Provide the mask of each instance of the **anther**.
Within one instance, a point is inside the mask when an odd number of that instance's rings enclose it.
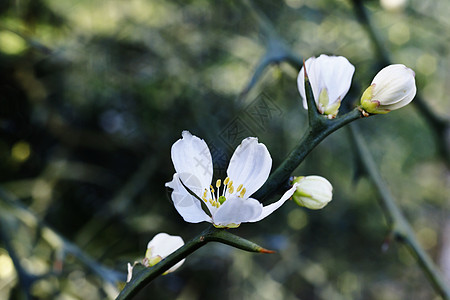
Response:
[[[240,184],[237,189],[237,193],[238,192],[242,189],[243,185],[244,184]]]
[[[234,192],[234,187],[230,185],[228,189],[228,192],[231,194],[235,193]]]
[[[216,188],[220,188],[221,184],[221,180],[219,178],[216,182]]]
[[[227,178],[224,180],[224,185],[228,185],[229,180],[230,181],[229,177],[225,177]]]
[[[247,189],[243,188],[240,193],[239,197],[242,198],[244,197],[246,190]]]

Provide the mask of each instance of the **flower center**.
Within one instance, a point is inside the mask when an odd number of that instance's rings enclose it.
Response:
[[[219,179],[217,180],[215,185],[217,189],[217,194],[212,185],[210,185],[210,189],[209,194],[207,189],[205,188],[202,199],[206,203],[210,203],[214,207],[219,208],[226,200],[226,191],[230,195],[234,193],[235,189],[233,185],[233,181],[228,177],[223,181],[223,186],[222,193],[220,193],[220,189],[222,186],[222,181]],[[236,193],[239,193],[238,197],[243,198],[246,192],[246,188],[243,187],[243,184],[240,184],[236,190]]]

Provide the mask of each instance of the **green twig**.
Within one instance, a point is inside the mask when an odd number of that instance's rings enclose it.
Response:
[[[308,129],[292,152],[288,156],[272,174],[263,186],[254,196],[257,199],[263,199],[273,194],[286,183],[292,173],[312,150],[324,139],[333,132],[347,124],[362,117],[362,115],[358,108],[355,109],[344,115],[335,119],[328,120],[325,115],[313,114],[314,118],[309,120],[310,125]],[[315,104],[312,107],[309,103],[310,110],[317,110]]]
[[[11,214],[13,215],[29,226],[32,226],[41,228],[42,236],[53,248],[65,250],[66,252],[70,253],[77,258],[93,272],[102,278],[104,281],[113,286],[122,279],[125,275],[100,264],[88,255],[76,245],[66,239],[42,221],[33,213],[29,210],[15,197],[0,187],[0,201],[7,205],[0,205],[0,212]]]
[[[245,251],[263,253],[274,253],[272,251],[265,249],[254,243],[230,233],[224,229],[218,229],[212,226],[211,226],[192,239],[183,246],[160,262],[153,267],[144,269],[136,274],[133,274],[132,280],[127,284],[115,300],[123,300],[130,299],[149,283],[156,278],[161,275],[171,267],[195,251],[209,242],[220,242]]]
[[[379,173],[377,166],[356,125],[351,123],[350,129],[352,140],[358,153],[363,168],[370,177],[377,189],[380,195],[378,199],[390,226],[393,234],[397,239],[405,244],[413,255],[417,260],[420,266],[437,292],[446,300],[450,300],[450,287],[444,280],[442,275],[432,260],[418,242],[410,225],[395,202],[394,198]]]
[[[26,269],[23,268],[20,258],[16,253],[11,241],[11,237],[9,233],[14,231],[13,230],[10,225],[5,218],[0,218],[0,239],[3,243],[3,245],[6,249],[12,261],[18,277],[19,283],[22,288],[23,294],[24,299],[32,299],[31,290],[32,286],[38,277],[33,274],[28,273]]]
[[[242,98],[253,88],[264,72],[267,67],[273,64],[278,64],[285,61],[288,62],[296,68],[300,68],[302,64],[302,59],[291,51],[290,47],[281,39],[268,18],[263,13],[263,12],[250,1],[248,0],[242,2],[246,7],[252,16],[259,25],[266,39],[266,51],[263,57],[260,59],[251,79],[241,93],[239,97]]]
[[[362,117],[361,111],[358,107],[354,109],[346,114],[334,119],[328,119],[327,116],[320,114],[317,109],[309,79],[305,72],[305,89],[308,107],[308,121],[309,127],[295,148],[274,172],[270,176],[264,185],[253,195],[257,199],[263,199],[268,197],[274,193],[280,188],[287,183],[289,178],[292,173],[312,150],[324,139],[333,132],[347,124]]]
[[[267,198],[274,193],[286,183],[291,174],[312,150],[316,146],[326,137],[333,132],[352,121],[362,117],[360,111],[356,108],[352,111],[342,116],[332,120],[327,119],[317,111],[309,82],[305,82],[308,102],[309,129],[301,139],[297,146],[289,155],[281,165],[274,171],[265,184],[254,196],[258,199],[262,199]],[[266,54],[260,61],[256,70],[249,83],[240,95],[241,97],[248,92],[256,83],[262,74],[266,67],[273,63],[277,63],[285,61],[295,68],[300,69],[302,65],[302,60],[291,51],[280,38],[278,34],[269,20],[251,1],[247,0],[243,3],[249,10],[265,34],[267,38]]]

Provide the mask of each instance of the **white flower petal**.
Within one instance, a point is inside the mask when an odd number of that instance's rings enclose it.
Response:
[[[307,73],[311,86],[316,104],[318,103],[320,94],[323,89],[327,89],[329,100],[329,105],[331,105],[338,101],[343,99],[347,93],[350,87],[355,68],[344,56],[329,56],[322,54],[318,58],[310,57],[305,63]],[[303,105],[305,109],[307,109],[307,105],[304,82],[304,69],[302,66],[297,79],[298,89],[303,100]]]
[[[281,198],[281,199],[267,206],[264,206],[262,210],[261,214],[253,219],[249,220],[249,222],[256,222],[261,220],[265,218],[276,210],[280,207],[293,195],[296,190],[298,184],[294,184],[289,190],[285,192],[285,193]]]
[[[133,266],[129,263],[127,265],[127,279],[126,281],[127,283],[131,281],[132,277]]]
[[[195,223],[206,221],[211,222],[211,218],[202,210],[201,206],[200,201],[192,196],[182,185],[179,178],[179,174],[175,173],[171,182],[166,183],[166,186],[172,188],[173,190],[171,197],[172,200],[176,209],[186,222]]]
[[[322,79],[326,88],[327,88],[329,99],[329,106],[339,100],[342,100],[347,93],[350,87],[355,68],[345,57],[341,56],[330,56],[322,55],[316,60],[320,63],[321,73]]]
[[[148,243],[147,248],[151,250],[151,256],[154,257],[159,256],[163,259],[171,254],[184,245],[183,239],[179,236],[172,236],[168,234],[164,233],[159,233]],[[184,263],[185,259],[183,259],[175,265],[168,270],[167,273],[173,272],[178,268]]]
[[[298,76],[297,81],[298,89],[301,96],[303,100],[303,105],[304,109],[308,109],[306,97],[305,84],[304,67],[306,66],[307,75],[309,79],[314,98],[316,103],[318,102],[320,91],[324,86],[321,80],[321,69],[317,68],[316,57],[312,57],[306,60],[304,65],[301,69]]]
[[[230,224],[239,224],[253,219],[260,215],[262,211],[262,204],[258,201],[254,199],[250,198],[246,199],[240,198],[236,196],[232,196],[224,202],[219,208],[213,216],[213,221],[215,225],[221,226],[225,227]]]
[[[185,181],[184,174],[194,174],[196,178],[196,181],[200,182],[200,188],[210,187],[209,186],[212,180],[213,174],[212,158],[208,146],[204,140],[192,135],[189,131],[182,131],[182,138],[173,144],[171,151],[172,162],[173,162],[176,172],[179,173],[184,184],[191,188]]]
[[[411,94],[410,94],[404,97],[403,100],[393,104],[387,105],[381,105],[380,104],[379,109],[395,110],[403,107],[407,105],[414,99],[415,95],[415,93]]]
[[[394,65],[390,65],[381,70],[373,79],[372,84],[375,84],[373,91],[373,100],[377,100],[380,101],[382,106],[385,106],[392,110],[400,108],[410,103],[413,99],[416,93],[416,89],[414,75],[414,71],[401,64],[396,64]]]
[[[235,151],[231,159],[227,172],[228,177],[233,181],[233,185],[236,189],[241,183],[246,190],[244,198],[248,197],[258,190],[265,182],[269,175],[272,164],[272,160],[268,150],[263,143],[258,143],[258,138],[245,138]]]

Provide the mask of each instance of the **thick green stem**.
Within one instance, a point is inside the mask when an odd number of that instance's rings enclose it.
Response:
[[[205,230],[188,242],[182,247],[151,268],[147,268],[133,275],[132,279],[124,288],[115,300],[121,300],[130,299],[149,283],[180,261],[209,242],[218,242],[226,244],[245,251],[263,253],[272,253],[272,251],[265,249],[254,243],[233,234],[223,229],[218,229],[212,226],[211,226]]]
[[[370,177],[377,189],[380,195],[378,199],[382,207],[386,217],[395,237],[406,245],[417,260],[420,266],[437,292],[446,300],[450,300],[450,288],[443,278],[442,275],[432,260],[418,242],[411,227],[399,208],[387,186],[382,179],[375,162],[361,135],[358,130],[356,124],[351,124],[350,127],[351,136],[354,143],[355,147],[358,152],[362,166]]]

